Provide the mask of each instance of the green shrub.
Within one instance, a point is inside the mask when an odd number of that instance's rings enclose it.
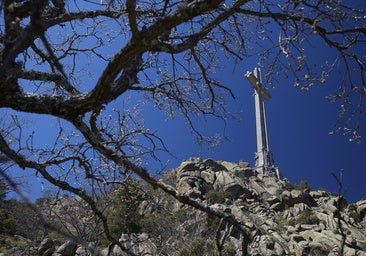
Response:
[[[226,242],[224,246],[223,250],[221,254],[221,256],[236,256],[236,251],[233,243],[231,242]]]
[[[284,190],[285,192],[285,189],[281,187],[280,187],[276,190],[275,194],[278,196],[280,196],[281,195]]]
[[[142,216],[140,216],[138,212],[140,203],[143,201],[143,194],[141,191],[141,185],[138,181],[133,179],[130,179],[124,184],[115,192],[113,200],[107,215],[112,234],[116,237],[118,237],[123,233],[139,233],[141,229],[140,223]]]
[[[353,218],[354,220],[358,221],[360,219],[360,215],[357,211],[357,206],[354,204],[350,204],[348,207],[349,212],[349,216]]]
[[[287,184],[286,189],[289,190],[300,190],[304,191],[305,190],[309,190],[307,189],[311,190],[311,188],[309,184],[306,180],[304,180],[300,182],[300,184],[295,183],[289,184]]]
[[[308,224],[310,225],[319,223],[319,220],[317,216],[313,214],[311,210],[307,209],[302,212],[296,217],[295,218],[287,219],[287,220],[281,216],[278,216],[277,219],[277,223],[283,227],[286,226],[294,226],[298,224]]]
[[[301,181],[299,187],[300,190],[305,190],[310,189],[311,191],[311,188],[307,181]]]
[[[194,240],[191,243],[184,247],[178,252],[178,256],[189,256],[187,255],[194,256],[206,256],[210,255],[214,256],[219,255],[215,252],[214,243],[213,245],[211,241],[208,241],[202,238],[198,238]]]
[[[296,224],[317,224],[319,223],[319,219],[313,214],[311,210],[307,209],[302,212],[301,213],[296,219]]]
[[[319,222],[319,220],[317,216],[313,214],[311,210],[307,209],[306,209],[297,216],[295,218],[287,219],[281,216],[276,216],[276,221],[281,228],[282,226],[285,230],[286,229],[285,226],[294,226],[298,224],[318,224]]]
[[[289,225],[290,225],[286,219],[281,215],[276,215],[274,219],[276,224],[278,224],[274,227],[273,227],[275,231],[276,231],[280,234],[284,233],[287,229],[286,226]]]
[[[5,234],[14,235],[16,232],[16,226],[17,222],[9,210],[5,209],[0,209],[0,234]]]
[[[220,254],[217,248],[216,244],[214,240],[209,240],[201,238],[194,239],[191,243],[184,247],[179,250],[178,255],[179,256],[234,256],[236,255],[236,251],[233,244],[230,242],[226,242],[223,249]]]
[[[287,230],[287,226],[294,226],[298,224],[308,224],[310,225],[319,223],[319,220],[317,216],[313,214],[311,210],[307,209],[294,218],[286,219],[282,216],[280,215],[276,215],[275,217],[275,221],[277,225],[275,228],[276,232],[282,233],[286,231]]]

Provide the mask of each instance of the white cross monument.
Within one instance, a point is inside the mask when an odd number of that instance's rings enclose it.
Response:
[[[271,96],[266,88],[262,85],[261,80],[260,68],[255,68],[253,73],[248,71],[245,75],[248,80],[254,89],[255,101],[256,126],[257,144],[257,151],[255,154],[255,169],[259,172],[265,174],[274,174],[278,179],[282,179],[282,177],[279,168],[274,166],[274,162],[272,153],[269,148],[265,109],[264,100],[270,100]]]

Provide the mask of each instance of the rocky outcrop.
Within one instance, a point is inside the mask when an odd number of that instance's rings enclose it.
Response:
[[[222,161],[204,160],[197,158],[191,158],[180,165],[176,170],[178,179],[177,184],[180,192],[205,201],[212,190],[224,193],[229,200],[215,206],[231,213],[240,221],[249,225],[253,225],[257,233],[250,242],[233,229],[229,236],[232,243],[236,245],[237,255],[247,254],[252,255],[366,255],[366,228],[365,224],[366,206],[366,200],[358,202],[354,206],[349,206],[344,198],[331,195],[324,191],[312,191],[308,188],[302,189],[291,184],[285,180],[279,180],[273,176],[268,176],[258,173],[247,165],[230,163]],[[246,249],[241,245],[247,244]]]
[[[238,198],[243,195],[250,197],[253,196],[252,192],[247,189],[245,184],[242,179],[244,177],[249,177],[255,175],[254,171],[245,165],[242,164],[243,167],[227,162],[217,162],[211,159],[203,160],[203,161],[193,158],[182,163],[177,169],[177,189],[182,193],[194,198],[204,199],[204,195],[208,192],[213,190],[223,192],[229,193],[232,198]]]
[[[140,204],[139,214],[151,222],[149,228],[138,234],[122,234],[118,241],[134,255],[194,255],[190,249],[198,248],[202,255],[212,255],[212,248],[221,248],[225,255],[293,255],[297,256],[308,255],[351,255],[366,256],[366,199],[350,205],[346,200],[322,190],[313,191],[309,187],[293,185],[288,180],[279,180],[275,176],[258,173],[242,160],[239,164],[209,159],[191,158],[181,163],[180,167],[169,171],[162,177],[162,181],[176,187],[180,194],[189,196],[212,207],[232,215],[249,233],[245,233],[224,218],[220,220],[214,219],[205,213],[181,204],[160,191],[150,192],[147,200]],[[57,248],[56,253],[54,243],[47,237],[38,248],[39,255],[68,256],[80,255],[121,256],[129,255],[116,245],[105,248],[99,248],[94,244],[79,244],[69,241]]]

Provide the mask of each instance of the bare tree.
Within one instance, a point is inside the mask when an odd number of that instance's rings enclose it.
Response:
[[[235,0],[231,1],[215,0],[152,0],[71,1],[53,0],[5,0],[1,3],[0,46],[0,108],[23,113],[23,117],[36,120],[40,114],[45,122],[53,122],[54,132],[53,143],[45,145],[38,142],[33,133],[26,133],[20,124],[9,120],[4,122],[13,122],[12,130],[2,128],[0,136],[0,151],[26,172],[41,177],[60,189],[84,199],[103,224],[107,238],[114,244],[122,245],[109,232],[108,221],[96,202],[101,194],[109,189],[112,184],[121,183],[133,174],[155,187],[161,189],[183,203],[217,216],[234,226],[250,239],[250,229],[227,213],[221,212],[181,194],[171,186],[155,179],[153,174],[141,163],[145,159],[155,156],[157,150],[166,150],[162,139],[143,125],[142,119],[138,114],[138,104],[126,103],[128,98],[151,102],[149,106],[162,110],[169,116],[184,115],[192,131],[200,138],[204,138],[192,121],[193,116],[210,115],[225,118],[229,115],[224,104],[227,97],[235,97],[230,89],[215,78],[215,72],[222,60],[228,58],[234,61],[244,61],[248,57],[257,53],[260,57],[259,65],[264,66],[265,78],[270,84],[290,73],[295,86],[305,90],[318,83],[325,83],[327,78],[336,65],[343,67],[344,73],[330,101],[341,101],[342,129],[351,133],[354,139],[358,140],[359,116],[364,109],[362,104],[366,94],[365,83],[365,57],[360,50],[365,47],[365,10],[363,6],[350,5],[334,0],[267,1]],[[307,50],[312,43],[333,48],[335,54],[316,69],[307,57]]]

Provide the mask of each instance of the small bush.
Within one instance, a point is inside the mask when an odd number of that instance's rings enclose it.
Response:
[[[187,255],[194,256],[205,256],[207,255],[218,256],[218,254],[216,251],[214,243],[212,241],[208,241],[202,238],[198,238],[194,240],[191,243],[179,250],[178,255],[179,256],[189,256]]]
[[[290,224],[289,224],[287,220],[282,216],[280,215],[276,215],[274,219],[276,224],[278,224],[274,227],[273,227],[275,231],[276,231],[280,234],[284,233],[287,229],[286,226],[288,225],[292,225]]]
[[[179,250],[178,255],[179,256],[235,256],[236,252],[233,244],[229,242],[230,243],[225,243],[223,250],[220,253],[217,248],[216,244],[214,240],[209,240],[201,238],[194,239],[191,243],[184,247]]]
[[[141,231],[141,227],[139,223],[143,217],[139,215],[139,208],[140,204],[143,200],[143,194],[141,190],[141,184],[136,180],[132,178],[128,180],[115,191],[114,197],[111,205],[107,212],[107,216],[109,221],[111,232],[113,236],[118,237],[123,233],[138,233]]]
[[[304,210],[296,219],[295,224],[318,224],[319,222],[319,220],[310,210],[306,209],[308,210]]]
[[[231,242],[227,243],[225,243],[223,250],[221,254],[223,256],[236,256],[236,250],[233,243]]]
[[[276,190],[275,194],[278,196],[280,196],[281,195],[284,190],[285,192],[285,189],[281,187],[280,187]]]
[[[360,215],[357,211],[357,206],[354,204],[350,204],[348,207],[349,212],[349,216],[353,218],[354,220],[358,221],[360,219]]]
[[[310,225],[319,223],[319,220],[317,216],[313,214],[311,210],[307,209],[300,213],[297,217],[288,219],[286,219],[282,216],[278,214],[275,218],[275,223],[276,221],[277,225],[274,229],[281,234],[287,230],[287,226],[294,226],[298,224],[308,224]]]
[[[311,191],[311,188],[307,181],[301,181],[299,187],[300,190],[305,190],[310,189]]]
[[[0,234],[7,234],[14,235],[16,232],[16,226],[17,222],[16,220],[8,209],[0,209]]]

